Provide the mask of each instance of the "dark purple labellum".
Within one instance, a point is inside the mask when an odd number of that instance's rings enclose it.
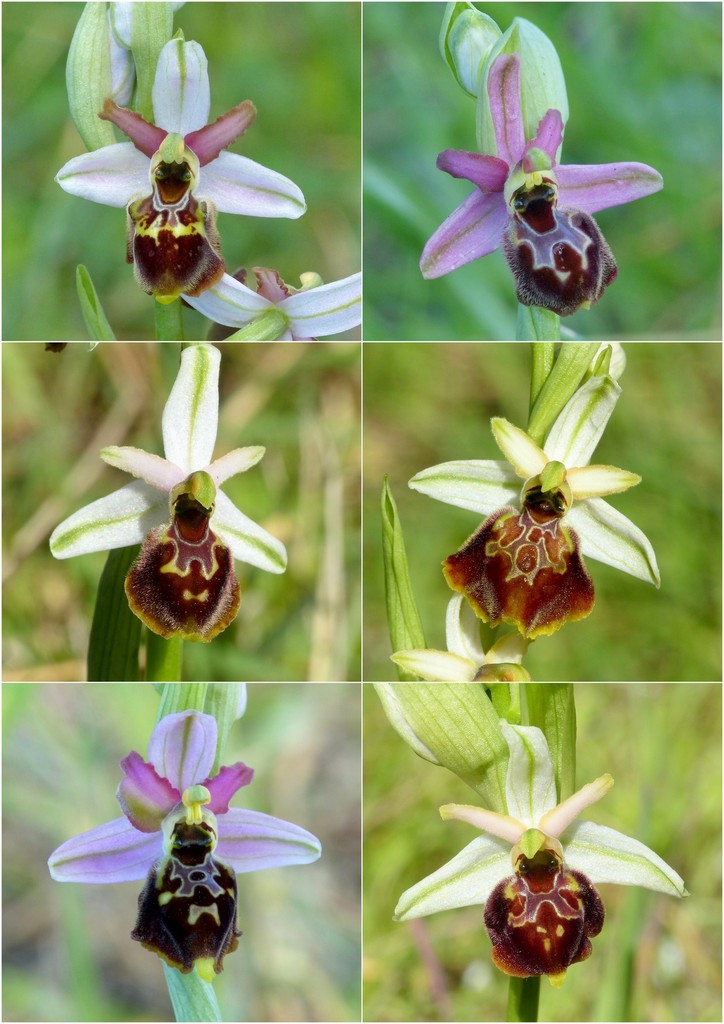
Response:
[[[451,588],[463,594],[480,618],[495,627],[504,621],[517,626],[522,634],[529,638],[553,633],[569,620],[581,619],[591,612],[594,601],[593,585],[579,552],[578,540],[574,531],[564,526],[559,514],[545,501],[519,509],[505,507],[493,513],[456,553],[443,562],[445,576]]]
[[[237,948],[239,932],[236,928],[237,887],[234,871],[211,855],[215,840],[213,829],[205,822],[190,824],[183,820],[175,825],[171,839],[171,853],[152,868],[140,896],[137,922],[131,937],[155,952],[167,963],[183,973],[189,973],[199,961],[207,961],[198,969],[201,975],[222,970],[225,955]]]
[[[549,975],[553,984],[561,984],[568,967],[589,957],[592,951],[590,939],[600,933],[604,922],[605,910],[597,890],[581,872],[566,869],[550,851],[542,850],[530,859],[521,856],[514,875],[498,883],[486,903],[484,919],[493,944],[492,957],[495,964],[507,974],[518,977]]]
[[[131,609],[152,631],[166,638],[177,636],[194,641],[210,641],[232,622],[240,604],[240,591],[230,552],[209,527],[210,513],[196,502],[190,501],[185,505],[176,504],[176,513],[170,525],[159,527],[151,531],[145,540],[138,558],[126,577],[125,588]]]
[[[133,264],[139,286],[149,294],[170,300],[182,293],[196,296],[219,281],[225,270],[215,218],[215,208],[211,202],[196,200],[190,190],[191,172],[185,163],[161,163],[154,173],[154,194],[128,204],[128,219],[127,261]]]
[[[553,184],[545,182],[530,189],[523,188],[514,193],[511,203],[513,212],[503,236],[503,250],[516,282],[517,299],[521,304],[546,308],[561,316],[566,316],[599,300],[604,290],[617,276],[615,260],[598,226],[589,214],[575,209],[561,209],[556,206],[556,191]]]

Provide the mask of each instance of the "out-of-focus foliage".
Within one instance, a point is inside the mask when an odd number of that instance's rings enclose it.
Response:
[[[600,885],[608,917],[588,962],[572,966],[560,991],[542,981],[540,1021],[720,1021],[721,1013],[721,687],[714,684],[582,685],[576,688],[578,724],[577,785],[582,785],[608,770],[616,781],[611,793],[582,816],[634,836],[663,856],[682,876],[691,895],[682,900],[636,888]],[[469,825],[442,821],[437,808],[447,802],[476,803],[473,792],[449,772],[418,758],[390,727],[372,687],[365,687],[364,752],[364,1019],[370,1021],[500,1021],[506,1018],[507,979],[492,964],[482,907],[463,908],[400,924],[391,919],[397,899],[406,888],[444,864],[481,833]]]
[[[94,685],[4,684],[3,691],[4,729],[3,756],[3,887],[5,923],[3,962],[3,1019],[10,1021],[160,1021],[173,1019],[160,959],[130,939],[141,883],[90,886],[52,881],[45,862],[54,848],[73,835],[121,815],[113,794],[120,779],[119,760],[134,748],[145,757],[148,738],[155,722],[159,698],[150,684]],[[306,827],[321,839],[324,855],[314,864],[238,875],[240,944],[214,984],[225,1020],[359,1021],[359,688],[343,684],[326,686],[260,684],[250,686],[247,713],[232,729],[222,763],[242,760],[256,770],[253,782],[234,797],[233,803],[282,817]]]
[[[563,325],[589,338],[721,338],[721,4],[715,3],[480,3],[476,4],[505,30],[516,15],[531,20],[549,36],[559,52],[566,79],[570,110],[561,162],[583,164],[634,160],[652,165],[664,176],[664,192],[629,205],[601,212],[596,218],[619,263],[619,278],[592,311],[582,311],[565,320]],[[476,150],[474,102],[462,93],[439,54],[437,41],[445,5],[428,3],[377,3],[365,5],[364,30],[365,58],[364,128],[365,136],[365,338],[389,340],[507,339],[515,336],[515,296],[512,278],[500,251],[438,280],[424,281],[417,265],[425,241],[473,189],[469,182],[456,180],[435,168],[436,155],[446,149]]]
[[[211,644],[184,644],[184,678],[203,680],[359,680],[359,344],[335,343],[222,344],[219,430],[215,452],[218,457],[236,447],[260,444],[268,449],[260,465],[230,480],[224,489],[239,508],[286,543],[290,562],[285,574],[275,575],[235,562],[242,593],[240,612],[233,624]],[[161,414],[177,372],[180,345],[109,344],[89,352],[86,344],[71,345],[59,354],[44,351],[41,344],[3,344],[4,593],[3,646],[5,679],[84,680],[88,636],[98,583],[106,557],[103,552],[57,562],[46,544],[51,530],[71,512],[127,483],[129,477],[105,466],[97,454],[108,444],[131,445],[162,454]]]
[[[290,177],[303,191],[309,208],[300,220],[247,218],[220,213],[218,222],[227,269],[258,266],[276,268],[287,282],[298,287],[301,272],[316,271],[328,282],[359,271],[360,125],[360,4],[352,2],[271,4],[190,2],[175,13],[174,27],[202,45],[209,62],[212,119],[248,97],[259,111],[251,129],[230,149]],[[78,3],[11,3],[3,9],[3,173],[4,177],[3,260],[3,337],[7,339],[74,339],[87,337],[75,291],[75,265],[86,264],[117,337],[146,339],[154,334],[152,299],[140,291],[125,260],[125,212],[65,194],[53,179],[66,160],[85,151],[69,115],[65,81],[66,54],[83,5]],[[183,311],[187,338],[203,338],[208,322],[193,310]]]
[[[591,461],[621,467],[644,477],[639,486],[608,500],[646,533],[655,548],[662,579],[661,590],[589,558],[586,562],[596,588],[596,605],[588,619],[565,625],[560,632],[533,642],[524,663],[535,680],[721,680],[721,347],[714,344],[640,344],[626,345],[627,367],[621,381],[623,393]],[[412,584],[430,647],[445,649],[445,611],[451,592],[442,576],[441,561],[460,547],[481,521],[472,513],[430,499],[408,489],[407,482],[419,470],[449,460],[503,458],[490,432],[489,417],[501,415],[523,428],[527,424],[530,346],[519,344],[367,344],[364,355],[365,405],[365,640],[364,677],[368,680],[396,679],[384,610],[379,501],[383,477],[388,474],[405,534]],[[483,638],[486,650],[496,634],[485,626]]]

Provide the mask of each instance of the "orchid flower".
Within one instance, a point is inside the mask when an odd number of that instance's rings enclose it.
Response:
[[[510,750],[506,779],[507,815],[469,805],[448,804],[440,808],[442,818],[466,821],[488,834],[474,840],[445,865],[403,893],[394,914],[397,920],[421,917],[444,910],[485,903],[484,920],[493,944],[492,960],[504,973],[519,977],[547,975],[554,986],[561,986],[569,966],[592,955],[590,939],[602,931],[605,909],[595,886],[600,883],[635,885],[680,897],[687,895],[682,878],[646,845],[609,827],[575,819],[589,806],[602,798],[614,783],[607,773],[558,804],[551,754],[543,733],[536,727],[513,726],[501,719],[500,725]]]
[[[652,194],[664,186],[660,173],[645,164],[628,162],[597,165],[558,165],[557,154],[562,142],[564,121],[559,110],[549,109],[540,120],[535,138],[525,139],[520,91],[520,56],[516,53],[496,56],[489,70],[487,87],[498,155],[447,150],[439,155],[436,166],[455,177],[470,180],[477,188],[434,233],[423,250],[420,265],[424,278],[437,278],[502,247],[515,279],[519,303],[544,307],[564,317],[598,300],[617,274],[616,263],[605,240],[590,214]]]
[[[249,216],[298,218],[306,209],[302,193],[291,180],[247,158],[222,151],[249,127],[257,113],[252,102],[246,100],[208,125],[210,94],[206,58],[200,44],[174,37],[161,51],[154,81],[153,106],[156,124],[147,123],[140,115],[108,99],[99,117],[115,124],[131,141],[107,146],[71,159],[55,176],[64,191],[98,203],[128,208],[128,262],[133,262],[138,285],[164,303],[172,301],[180,294],[196,296],[223,277],[224,267],[215,221],[216,211]]]
[[[527,639],[555,632],[565,621],[587,617],[594,604],[594,589],[581,555],[587,555],[659,587],[660,577],[653,547],[640,529],[601,498],[605,495],[621,492],[641,481],[636,474],[610,466],[588,464],[622,390],[611,376],[593,376],[573,395],[556,419],[541,449],[524,431],[502,418],[491,419],[493,436],[508,462],[471,460],[444,463],[422,471],[411,479],[408,486],[436,499],[488,517],[457,553],[445,560],[444,571],[451,588],[464,594],[478,616],[495,626],[504,621],[515,625]]]
[[[111,446],[101,450],[101,459],[139,479],[75,512],[55,529],[50,538],[51,552],[57,559],[144,543],[124,585],[131,609],[154,632],[166,638],[177,636],[196,641],[209,641],[230,624],[239,609],[240,594],[233,564],[233,557],[275,574],[286,571],[286,552],[283,544],[241,512],[219,488],[224,481],[257,465],[266,450],[259,446],[236,449],[212,462],[218,419],[218,382],[221,353],[211,345],[197,344],[183,350],[179,372],[163,413],[162,425],[165,459],[135,448]]]
[[[508,633],[499,639],[486,653],[481,645],[479,623],[461,594],[456,594],[449,600],[446,616],[446,630],[447,652],[431,649],[418,649],[398,651],[391,656],[392,661],[405,671],[427,681],[450,682],[529,680],[529,675],[521,666],[522,659],[529,642],[516,631]]]
[[[302,275],[302,289],[295,289],[284,283],[277,272],[264,268],[253,268],[258,284],[256,293],[238,278],[243,272],[233,277],[226,273],[219,283],[195,297],[185,297],[187,302],[212,321],[230,327],[241,328],[260,317],[274,319],[274,340],[313,340],[317,337],[336,334],[358,325],[361,321],[361,274],[356,274],[338,281],[321,284],[317,275]],[[308,283],[304,279],[308,276],[313,280]]]
[[[210,777],[217,750],[217,725],[215,717],[192,710],[163,717],[150,736],[147,762],[134,750],[120,762],[124,773],[116,795],[124,815],[67,840],[51,854],[48,864],[51,876],[57,881],[102,884],[147,879],[139,900],[138,920],[131,937],[157,953],[162,959],[185,974],[194,969],[208,982],[223,969],[224,956],[237,947],[239,933],[236,929],[236,873],[314,862],[321,854],[320,840],[299,826],[261,812],[228,806],[235,792],[252,781],[253,770],[241,762],[221,768],[216,776]]]

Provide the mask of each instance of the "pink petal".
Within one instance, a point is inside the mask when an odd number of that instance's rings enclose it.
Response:
[[[132,826],[126,818],[122,817],[85,832],[65,842],[52,853],[48,861],[51,876],[56,880],[100,884],[145,879],[151,867],[162,854],[162,838],[160,830],[152,834],[140,832]]]
[[[163,718],[154,729],[149,742],[148,752],[149,760],[160,776],[166,779],[181,793],[190,786],[199,783],[209,776],[216,756],[217,724],[213,716],[191,710],[169,715]]]
[[[490,108],[496,139],[498,156],[512,168],[520,161],[525,145],[524,129],[520,98],[520,60],[518,54],[500,54],[493,62],[489,72],[487,85],[490,102]]]
[[[222,766],[217,775],[204,781],[203,785],[208,789],[211,795],[210,809],[217,815],[225,814],[229,811],[228,802],[241,787],[248,785],[252,780],[255,771],[240,761],[231,766]]]
[[[143,832],[154,832],[160,829],[162,820],[181,799],[180,792],[171,785],[167,779],[159,776],[152,765],[144,761],[140,754],[134,751],[121,761],[124,777],[118,787],[116,795],[123,812],[135,828]]]
[[[563,122],[561,114],[558,110],[549,109],[539,123],[536,135],[525,147],[526,154],[533,148],[541,149],[548,154],[553,165],[555,162],[557,150],[561,144],[563,135]],[[525,171],[532,171],[532,167],[526,165],[525,155],[523,163]]]
[[[482,193],[476,189],[444,222],[427,242],[421,256],[420,265],[423,277],[430,279],[442,276],[476,259],[493,252],[500,243],[502,232],[508,217],[507,209],[502,193]]]
[[[467,179],[485,193],[492,192],[502,192],[508,173],[508,165],[498,158],[481,154],[455,150],[447,150],[439,154],[437,161],[437,167],[454,177]]]
[[[185,138],[185,144],[195,153],[199,160],[200,166],[204,166],[213,160],[251,125],[256,116],[256,108],[251,101],[247,100],[221,115],[211,124],[188,134]]]
[[[576,208],[592,214],[603,209],[627,203],[659,191],[663,186],[663,179],[657,171],[648,165],[632,162],[595,165],[564,165],[556,167],[555,171],[559,186],[558,202],[560,206]]]
[[[318,859],[321,852],[321,845],[318,839],[304,829],[292,823],[261,812],[240,808],[231,808],[228,813],[219,818],[219,839],[215,854],[239,873],[289,865],[309,863]]]
[[[131,110],[118,106],[112,99],[106,99],[102,112],[98,115],[101,119],[112,122],[130,139],[138,150],[150,158],[157,152],[167,132],[146,121],[141,115]]]

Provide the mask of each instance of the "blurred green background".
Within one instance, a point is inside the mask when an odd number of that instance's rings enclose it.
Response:
[[[184,678],[202,680],[359,680],[359,416],[359,344],[331,343],[222,344],[219,427],[215,457],[241,446],[261,444],[268,450],[260,465],[224,484],[225,493],[247,514],[287,545],[288,571],[278,576],[235,561],[242,594],[240,613],[230,627],[210,644],[184,644]],[[3,344],[4,599],[3,632],[4,679],[16,680],[82,680],[95,597],[106,554],[101,552],[57,562],[50,554],[47,540],[53,528],[73,511],[127,483],[128,477],[104,465],[97,453],[108,444],[130,445],[162,454],[161,415],[178,369],[180,346],[172,344],[101,344],[92,353],[80,342],[57,354],[45,351],[42,344]]]
[[[535,680],[721,681],[721,345],[708,343],[658,344],[641,343],[626,345],[627,367],[621,381],[623,392],[591,462],[622,467],[642,475],[642,483],[624,494],[611,496],[610,503],[642,529],[654,546],[662,578],[661,590],[589,558],[587,564],[596,588],[596,606],[590,616],[532,644],[524,662]],[[406,482],[421,469],[449,460],[502,458],[489,429],[489,417],[500,414],[521,427],[527,424],[530,350],[528,344],[401,344],[365,344],[364,358],[365,628],[364,677],[367,681],[395,679],[385,612],[379,504],[383,477],[388,474],[404,530],[413,587],[429,646],[445,650],[445,610],[451,593],[441,572],[441,560],[458,549],[480,523],[475,514],[428,498],[409,489]],[[483,640],[486,651],[495,633],[483,626]]]
[[[134,925],[140,883],[89,886],[52,881],[45,864],[49,855],[63,840],[120,815],[114,794],[121,775],[118,761],[134,748],[144,756],[158,708],[158,695],[150,684],[3,685],[3,894],[4,898],[3,1019],[15,1021],[173,1021],[160,959],[128,937]],[[360,686],[262,684],[249,686],[247,713],[232,729],[222,764],[241,760],[255,768],[255,780],[232,801],[305,826],[322,840],[323,855],[317,863],[238,875],[240,943],[214,985],[225,1020],[288,1021],[359,1021],[360,761],[359,744]]]
[[[291,178],[303,190],[309,208],[300,220],[237,217],[220,213],[218,222],[226,264],[232,274],[238,267],[269,266],[294,286],[302,272],[315,270],[328,282],[360,270],[360,4],[352,2],[318,3],[187,3],[175,14],[174,27],[202,45],[209,61],[212,119],[250,97],[259,111],[254,125],[231,149]],[[3,274],[6,301],[3,308],[3,338],[13,340],[87,338],[76,295],[75,267],[86,264],[118,339],[144,339],[154,336],[153,301],[139,289],[125,260],[125,212],[65,194],[53,180],[62,164],[85,149],[69,116],[65,80],[66,54],[83,5],[78,3],[3,4]],[[208,322],[193,310],[184,311],[186,338],[203,339]]]
[[[681,874],[691,895],[683,900],[637,888],[609,885],[599,887],[608,914],[602,933],[592,941],[592,959],[571,968],[562,989],[555,991],[544,979],[541,984],[541,1021],[721,1021],[721,687],[709,684],[591,685],[576,686],[578,725],[577,782],[580,786],[607,771],[616,779],[611,793],[582,816],[634,836],[655,850]],[[453,774],[419,758],[389,726],[372,687],[364,687],[364,1019],[370,1021],[504,1021],[508,984],[493,964],[481,906],[435,914],[415,922],[395,923],[391,917],[401,892],[448,861],[480,833],[467,824],[441,821],[438,806],[448,802],[480,803],[471,790]],[[628,1005],[624,994],[630,981],[632,992]]]
[[[662,173],[666,185],[661,193],[624,207],[604,211],[596,218],[619,264],[619,277],[594,308],[564,319],[564,326],[588,338],[720,339],[721,333],[721,3],[484,3],[476,5],[506,30],[516,15],[531,20],[547,34],[559,52],[566,80],[570,109],[562,162],[587,164],[633,160],[650,164]],[[364,6],[365,75],[364,122],[365,339],[448,340],[509,339],[515,337],[516,306],[512,278],[500,251],[435,281],[424,281],[417,265],[425,241],[474,188],[468,182],[454,179],[434,167],[437,154],[447,148],[476,150],[474,102],[461,91],[438,53],[438,36],[444,10],[442,3],[372,3]]]

